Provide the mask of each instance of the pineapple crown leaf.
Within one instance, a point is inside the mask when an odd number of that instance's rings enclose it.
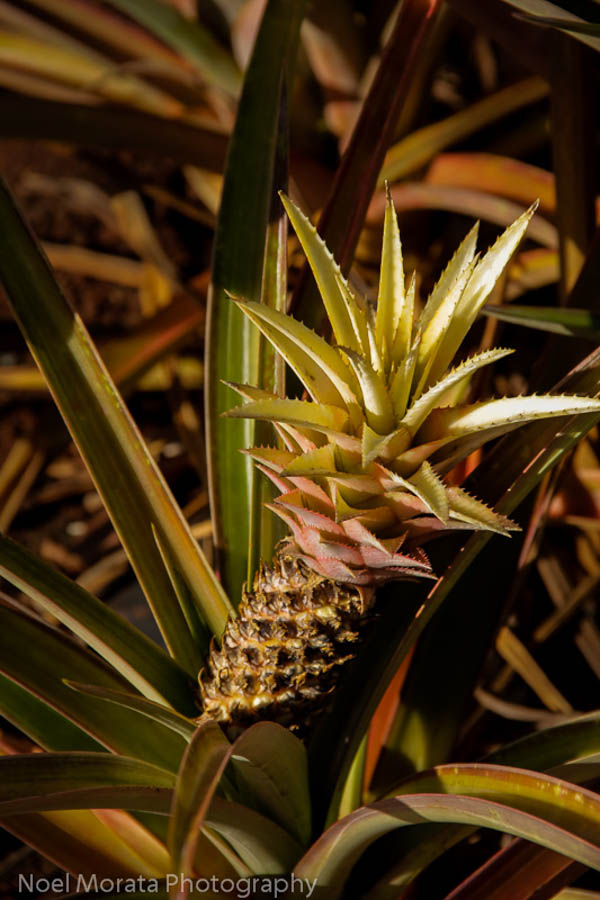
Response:
[[[510,531],[521,531],[520,526],[509,518],[496,512],[485,504],[460,487],[453,485],[447,485],[446,489],[449,501],[451,516],[461,517],[465,520],[474,522],[485,529],[494,531],[503,535],[510,536]]]
[[[469,357],[451,370],[434,385],[433,385],[412,404],[402,419],[402,424],[414,434],[433,409],[442,405],[450,390],[458,386],[480,368],[492,363],[513,353],[514,349],[495,348]]]
[[[406,288],[398,223],[389,190],[386,203],[377,311],[357,297],[310,220],[284,195],[280,196],[317,281],[333,331],[332,344],[293,318],[261,304],[231,298],[281,354],[303,382],[310,399],[283,399],[258,388],[229,384],[245,401],[226,415],[262,419],[274,425],[286,449],[260,447],[247,451],[282,493],[269,507],[291,528],[293,553],[323,576],[366,585],[392,578],[431,571],[425,556],[419,563],[397,552],[403,541],[417,554],[419,543],[449,529],[481,529],[508,535],[519,526],[443,478],[458,461],[490,439],[535,419],[600,411],[600,400],[582,396],[550,395],[506,397],[461,405],[466,385],[476,371],[509,355],[512,350],[499,348],[477,353],[451,368],[452,360],[517,246],[536,207],[526,210],[481,257],[476,251],[478,225],[473,226],[438,279],[420,315],[415,314],[415,275]]]
[[[333,403],[350,408],[356,405],[352,372],[344,362],[337,350],[313,331],[292,317],[259,303],[235,300],[238,306],[251,320],[282,355],[301,380],[316,403]]]
[[[529,396],[507,397],[480,402],[456,408],[434,409],[420,430],[419,436],[428,441],[444,438],[457,438],[489,430],[508,429],[537,419],[591,412],[600,410],[600,400],[592,398],[573,395],[533,395]]]
[[[357,351],[359,348],[352,320],[352,313],[349,307],[350,290],[346,291],[340,288],[346,283],[339,267],[331,253],[311,222],[302,212],[284,193],[280,191],[280,197],[309,263],[320,291],[336,341],[340,344],[346,345]]]

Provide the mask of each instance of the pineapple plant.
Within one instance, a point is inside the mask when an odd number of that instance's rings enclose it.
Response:
[[[205,713],[236,732],[258,719],[272,719],[305,735],[329,701],[342,667],[354,656],[378,586],[388,581],[435,577],[421,544],[452,529],[479,529],[507,535],[518,526],[445,478],[456,464],[487,441],[532,420],[597,409],[598,402],[582,396],[557,395],[506,397],[467,403],[470,378],[476,371],[512,353],[510,349],[492,349],[456,360],[464,340],[526,230],[536,206],[523,213],[481,258],[476,252],[478,224],[469,231],[419,312],[414,273],[406,286],[397,216],[388,190],[376,310],[356,294],[308,218],[282,193],[282,201],[315,276],[334,337],[331,344],[290,316],[258,303],[235,299],[239,307],[285,359],[306,388],[304,399],[282,398],[250,385],[230,384],[244,399],[244,404],[229,411],[228,415],[272,422],[281,444],[246,451],[281,493],[269,508],[287,524],[291,535],[281,543],[270,566],[261,565],[251,589],[245,589],[237,617],[229,619],[220,648],[213,645],[208,664],[199,679]]]

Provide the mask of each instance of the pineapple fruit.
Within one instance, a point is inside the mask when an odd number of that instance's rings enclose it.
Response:
[[[308,218],[283,194],[281,199],[315,276],[334,336],[331,344],[293,318],[258,303],[235,301],[298,375],[306,389],[306,399],[284,399],[247,385],[231,385],[246,401],[227,414],[272,422],[282,442],[279,447],[258,447],[247,451],[281,492],[270,508],[288,524],[291,536],[280,546],[271,567],[261,566],[251,590],[246,590],[236,618],[229,621],[220,648],[214,647],[200,683],[205,713],[236,731],[261,718],[274,720],[305,734],[328,703],[342,666],[352,657],[373,603],[375,586],[389,580],[433,577],[422,543],[451,529],[482,529],[506,535],[517,526],[443,477],[464,457],[490,439],[537,418],[587,412],[600,407],[600,402],[588,397],[556,395],[508,397],[465,404],[470,378],[477,370],[510,354],[510,349],[492,349],[452,363],[477,316],[525,232],[534,206],[517,219],[481,258],[476,254],[477,224],[471,229],[437,282],[419,315],[416,310],[414,274],[406,286],[397,217],[388,191],[385,216],[380,277],[376,311],[353,291]]]

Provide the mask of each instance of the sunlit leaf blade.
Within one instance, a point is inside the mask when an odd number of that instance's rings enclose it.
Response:
[[[487,756],[484,762],[544,771],[573,760],[587,757],[600,751],[600,714],[592,713],[569,722],[535,732],[503,747]],[[387,881],[398,889],[410,883],[422,870],[447,849],[470,834],[473,829],[468,826],[439,826],[427,830],[427,834],[415,840],[416,836],[404,835],[405,839],[397,849],[397,859],[393,868],[388,874]],[[573,782],[573,766],[563,767],[563,778]]]
[[[258,304],[250,303],[242,303],[238,302],[238,306],[256,325],[284,358],[305,385],[310,394],[317,403],[331,403],[350,406],[356,402],[351,387],[353,381],[351,371],[343,362],[338,352],[329,343],[292,317]]]
[[[190,708],[191,679],[161,648],[87,591],[5,536],[0,535],[0,575],[29,596],[36,603],[70,629],[102,656],[147,697],[156,700],[166,700],[180,710]]]
[[[502,89],[443,120],[430,124],[409,134],[391,148],[387,154],[379,176],[378,182],[381,187],[385,180],[394,181],[404,178],[420,169],[443,149],[456,143],[473,133],[504,116],[542,99],[548,93],[548,84],[538,76],[533,76]]]
[[[272,0],[266,8],[246,75],[229,150],[213,253],[212,282],[209,294],[209,325],[207,337],[207,418],[209,485],[216,543],[221,556],[221,574],[232,599],[237,603],[246,577],[252,498],[252,469],[250,460],[239,452],[254,444],[252,422],[225,422],[219,416],[234,404],[233,392],[223,382],[256,384],[259,368],[257,331],[230,299],[230,295],[257,302],[261,299],[263,271],[277,145],[281,84],[285,70],[292,71],[300,23],[304,7],[303,0],[288,2]]]
[[[444,406],[444,395],[451,389],[455,387],[481,367],[496,361],[514,352],[512,349],[503,349],[499,348],[481,353],[469,358],[455,368],[451,370],[434,385],[427,390],[419,399],[412,403],[409,409],[402,419],[402,424],[414,434],[427,417],[436,407]]]
[[[37,812],[56,809],[103,808],[125,808],[164,812],[168,808],[175,779],[173,774],[141,760],[101,753],[45,753],[7,756],[0,758],[0,816],[23,812]]]
[[[282,201],[291,223],[304,251],[318,286],[320,294],[332,328],[335,343],[357,350],[356,337],[347,305],[347,296],[343,291],[339,282],[343,277],[330,251],[310,221],[288,197],[281,195]]]
[[[495,400],[486,401],[454,409],[441,409],[432,413],[422,431],[424,440],[431,441],[443,437],[461,437],[471,434],[527,422],[537,419],[579,413],[592,412],[600,408],[600,401],[585,397],[561,395],[506,397]]]
[[[49,812],[41,814],[31,813],[12,816],[0,820],[0,825],[64,870],[75,875],[110,877],[129,875],[135,877],[142,873],[148,877],[156,877],[159,873],[130,849],[117,833],[110,828],[92,812],[87,810]]]
[[[179,54],[196,66],[209,83],[220,88],[232,96],[237,96],[241,83],[241,76],[231,55],[225,50],[205,27],[198,22],[184,18],[173,5],[155,0],[109,0],[111,5],[141,24],[163,41]]]
[[[588,310],[568,308],[516,306],[512,304],[508,306],[495,306],[491,305],[483,308],[483,313],[503,321],[536,329],[554,333],[585,338],[596,341],[600,336],[600,316]]]
[[[432,162],[427,172],[426,181],[430,184],[470,188],[501,197],[506,197],[527,207],[539,199],[541,212],[553,214],[556,206],[555,185],[555,176],[549,171],[514,158],[489,153],[475,152],[452,152],[439,154]]]
[[[185,746],[184,740],[162,725],[134,711],[115,707],[108,717],[105,703],[77,693],[67,686],[63,679],[126,692],[129,684],[98,657],[73,642],[64,635],[47,627],[26,614],[0,604],[0,671],[8,678],[26,689],[77,725],[113,752],[140,758],[172,771],[176,771]]]
[[[195,729],[194,721],[176,713],[160,704],[136,695],[107,688],[103,688],[92,685],[67,681],[64,682],[76,691],[95,697],[128,709],[134,710],[146,716],[153,721],[161,724],[182,737],[188,742],[191,738]]]
[[[292,424],[317,429],[325,429],[340,430],[346,423],[348,419],[347,413],[338,407],[298,400],[280,399],[277,398],[253,401],[227,411],[227,418],[255,418]]]
[[[445,372],[503,270],[522,238],[535,211],[537,204],[525,212],[501,234],[493,245],[475,266],[457,305],[456,312],[439,348],[430,373],[430,383],[434,383]]]
[[[412,316],[402,316],[405,299],[404,270],[402,252],[397,218],[388,188],[386,198],[381,266],[376,318],[376,341],[378,346],[386,348],[388,360],[394,345],[395,332],[397,326],[403,329],[403,333],[398,339],[398,359],[404,358],[408,352],[412,327]]]
[[[97,751],[103,749],[100,744],[62,715],[15,682],[1,675],[0,680],[0,715],[15,726],[43,749],[54,751],[68,750]]]
[[[321,886],[327,886],[332,900],[341,896],[342,890],[354,864],[373,841],[398,827],[436,822],[453,822],[492,828],[530,840],[575,859],[593,868],[600,869],[600,847],[593,843],[594,832],[589,833],[590,820],[583,808],[577,820],[576,830],[568,831],[561,826],[560,806],[545,810],[545,818],[490,799],[454,794],[426,793],[402,795],[396,798],[380,801],[362,808],[331,827],[311,848],[293,871],[300,877],[317,878]]]
[[[306,751],[301,741],[285,728],[269,722],[261,722],[246,730],[235,742],[232,758],[241,801],[269,817],[286,829],[304,846],[309,842],[311,827],[311,816]]]
[[[182,104],[169,95],[134,76],[120,71],[109,61],[105,62],[85,53],[66,47],[58,48],[24,35],[14,34],[0,30],[0,63],[9,67],[32,72],[37,76],[79,88],[90,89],[110,101],[134,106],[143,111],[169,118],[181,116],[183,110]]]
[[[190,742],[182,760],[173,797],[173,804],[169,826],[168,845],[173,861],[174,871],[188,875],[192,872],[199,834],[220,779],[227,765],[232,749],[216,722],[205,721],[201,724]],[[180,897],[179,890],[175,886],[172,897]]]
[[[132,419],[125,408],[82,323],[63,297],[44,258],[16,209],[6,187],[2,186],[0,193],[0,223],[4,236],[0,258],[0,275],[17,318],[35,359],[48,381],[56,401],[89,468],[148,599],[171,652],[183,667],[195,674],[202,663],[199,650],[194,643],[155,545],[152,530],[153,524],[169,548],[213,631],[221,633],[230,609],[228,601],[193,537],[162,476],[146,448]]]

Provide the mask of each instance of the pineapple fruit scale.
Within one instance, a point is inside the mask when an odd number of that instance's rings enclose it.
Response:
[[[281,199],[317,281],[331,327],[331,344],[292,317],[258,303],[235,300],[296,373],[306,389],[306,399],[284,399],[249,385],[231,385],[246,401],[227,415],[271,421],[281,441],[278,447],[257,447],[247,451],[281,493],[269,508],[286,522],[290,531],[270,566],[261,566],[250,592],[246,589],[236,618],[228,622],[220,648],[213,646],[207,668],[199,676],[205,714],[227,725],[232,735],[258,719],[271,719],[305,735],[327,705],[342,667],[352,658],[379,584],[390,580],[434,577],[422,543],[446,531],[460,529],[493,531],[506,536],[518,526],[443,477],[461,460],[485,442],[534,419],[598,410],[600,401],[586,397],[558,395],[507,397],[465,404],[470,380],[475,371],[512,353],[510,349],[491,349],[451,365],[473,323],[523,236],[536,207],[521,215],[480,259],[476,251],[478,224],[468,233],[434,287],[420,314],[416,314],[414,273],[406,286],[397,217],[388,191],[376,311],[354,292],[312,224],[285,195]]]

